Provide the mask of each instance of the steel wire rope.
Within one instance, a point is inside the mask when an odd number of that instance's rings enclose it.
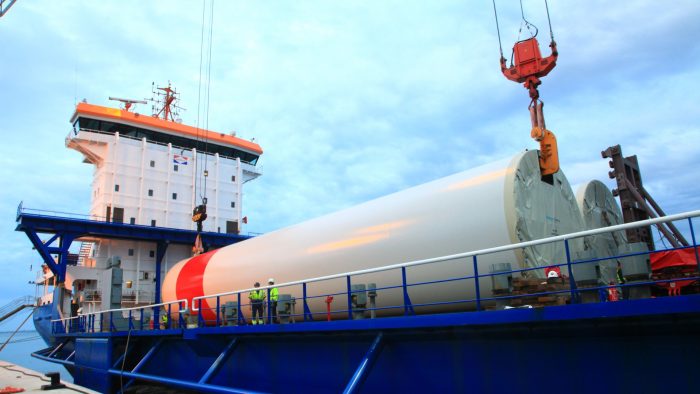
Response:
[[[130,327],[129,329],[125,346],[124,353],[122,358],[120,378],[120,393],[123,393],[124,391],[123,379],[123,375],[126,359],[127,354],[132,330]],[[153,322],[154,326],[158,322]]]
[[[521,0],[519,0],[521,12],[521,23],[519,28],[517,37],[516,42],[520,42],[520,38],[522,33],[523,25],[523,21],[525,26],[530,34],[532,38],[537,36],[539,31],[535,25],[531,23],[525,18],[523,5]],[[510,64],[512,67],[514,56],[514,47],[511,53]],[[535,30],[534,36],[530,28],[532,26]]]
[[[194,171],[196,178],[194,188],[194,196],[197,197],[197,193],[200,189],[201,181],[201,177],[198,171],[199,167],[198,164],[199,160],[197,154],[199,153],[200,143],[200,126],[201,104],[202,73],[203,60],[204,35],[206,8],[206,0],[203,0],[202,15],[200,42],[200,55],[199,70],[198,93],[196,128],[197,132],[196,137],[196,142],[195,165]]]
[[[20,373],[26,376],[34,377],[42,381],[46,382],[50,382],[51,380],[50,379],[36,374],[30,373],[17,369],[11,368],[12,367],[17,365],[13,364],[10,364],[8,365],[0,365],[0,367],[10,371]],[[84,391],[68,386],[61,388],[64,389],[71,390],[79,393],[88,394],[88,392]]]
[[[656,226],[656,228],[659,238],[657,241],[658,242],[660,241],[663,245],[665,249],[669,249],[669,247],[666,243],[665,241],[665,237],[661,232],[658,226]],[[669,241],[670,243],[670,240]]]
[[[206,84],[206,100],[205,135],[204,139],[205,143],[205,153],[204,160],[205,160],[204,167],[204,194],[203,201],[206,201],[207,195],[208,162],[208,140],[210,100],[211,82],[211,74],[212,56],[214,9],[214,0],[211,0],[210,10],[209,31],[209,41],[208,46],[209,46],[207,79]]]
[[[545,0],[545,5],[547,16],[548,23],[550,32],[550,37],[553,42],[554,40],[553,31],[552,29],[550,16],[548,7],[548,3],[547,0]]]
[[[13,341],[9,341],[8,344],[21,343],[26,342],[30,342],[41,338],[41,336],[37,335],[29,337],[17,339]]]
[[[10,371],[20,373],[26,376],[35,377],[45,382],[49,382],[51,380],[49,379],[36,374],[30,373],[21,370],[10,368],[13,366],[15,366],[15,364],[11,364],[9,365],[0,365],[3,368]]]
[[[497,30],[498,39],[501,58],[503,58],[503,53],[501,39],[500,31],[497,13],[495,1],[496,0],[492,0]]]
[[[32,308],[30,313],[27,316],[17,328],[8,338],[6,342],[1,346],[0,347],[0,352],[2,351],[14,336],[27,321],[32,315],[35,308]]]
[[[522,20],[520,28],[519,35],[522,28],[522,22],[524,22],[526,27],[532,36],[532,37],[536,37],[538,34],[539,30],[535,25],[531,23],[525,18],[523,4],[522,5],[522,0],[519,1],[520,5],[521,13]],[[531,29],[530,31],[530,27],[532,27],[536,30],[533,36]]]

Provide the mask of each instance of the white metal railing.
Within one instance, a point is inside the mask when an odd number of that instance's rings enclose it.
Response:
[[[682,213],[635,222],[588,230],[513,244],[467,252],[395,264],[374,268],[354,271],[277,284],[272,286],[263,286],[256,288],[250,288],[194,297],[192,301],[191,311],[198,311],[197,305],[199,300],[245,293],[255,290],[264,290],[276,287],[286,287],[329,280],[373,273],[459,259],[502,252],[550,243],[564,241],[601,234],[686,219],[694,218],[700,216],[700,210],[695,210]],[[150,309],[173,304],[184,304],[186,308],[179,308],[178,312],[188,309],[188,303],[187,299],[182,299],[153,305],[129,308],[124,308],[95,312],[63,319],[52,320],[52,324],[59,322],[65,322],[73,319],[84,318],[90,315],[95,315],[145,309]],[[693,233],[693,245],[696,245],[695,238]]]
[[[387,271],[399,268],[405,268],[451,260],[455,260],[470,257],[507,251],[545,244],[617,231],[686,219],[700,216],[700,210],[696,210],[636,222],[620,224],[613,226],[581,231],[574,233],[566,234],[508,245],[499,246],[491,248],[477,250],[470,252],[460,253],[426,259],[412,261],[380,267],[342,273],[282,283],[271,286],[263,286],[200,296],[192,298],[192,311],[198,311],[197,300],[220,297],[259,290],[264,290],[276,287],[286,287],[328,280]]]

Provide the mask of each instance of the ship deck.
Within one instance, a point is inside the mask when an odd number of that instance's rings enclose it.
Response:
[[[568,257],[559,266],[565,274],[563,278],[523,280],[537,282],[530,293],[524,294],[504,289],[496,294],[481,294],[478,284],[483,280],[520,275],[543,267],[484,273],[476,271],[477,258],[485,254],[553,242],[564,242],[568,251],[568,240],[602,233],[675,220],[688,223],[693,245],[673,249],[689,252],[697,269],[698,252],[693,223],[700,210],[687,213],[500,247],[277,285],[282,289],[301,285],[305,292],[297,301],[304,311],[279,314],[288,324],[272,324],[269,311],[265,325],[249,325],[240,309],[248,306],[239,302],[246,289],[147,306],[106,311],[51,321],[51,331],[57,344],[33,354],[36,358],[62,364],[74,375],[76,382],[103,392],[129,392],[144,384],[215,393],[280,392],[303,387],[305,392],[403,392],[426,391],[464,392],[592,392],[597,390],[631,392],[690,391],[700,383],[697,338],[700,319],[700,295],[673,290],[676,284],[697,283],[698,275],[659,280],[637,278],[623,285],[600,286],[573,279],[582,265],[645,256],[656,252],[639,252],[574,261]],[[476,298],[441,301],[465,306],[462,311],[447,313],[416,313],[419,308],[436,306],[411,304],[410,293],[413,286],[435,286],[448,281],[475,282]],[[396,270],[403,279],[404,303],[389,307],[358,303],[366,291],[350,287],[361,275],[381,270]],[[474,275],[420,283],[407,282],[406,269],[443,261],[474,264]],[[306,294],[306,284],[346,278],[347,290],[332,294]],[[348,307],[329,312],[309,309],[309,298],[335,296]],[[398,316],[371,318],[367,315],[391,307]],[[174,317],[161,327],[156,324],[161,307]],[[664,285],[670,290],[666,296],[651,296],[651,289]],[[232,314],[223,301],[238,296],[238,307]],[[620,289],[628,295],[625,300],[602,297]],[[522,299],[541,302],[535,305],[521,304]],[[390,288],[374,288],[378,294]]]

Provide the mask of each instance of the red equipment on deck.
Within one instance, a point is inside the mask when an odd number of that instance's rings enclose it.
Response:
[[[700,248],[687,248],[664,251],[654,252],[650,254],[650,262],[653,280],[665,280],[676,279],[686,277],[695,277],[698,273],[698,261],[700,253]],[[681,295],[681,290],[696,283],[695,279],[681,281],[657,283],[657,285],[667,289],[669,296]]]

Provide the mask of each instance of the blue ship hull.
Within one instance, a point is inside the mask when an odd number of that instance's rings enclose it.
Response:
[[[56,343],[56,338],[51,331],[51,320],[53,319],[54,311],[54,304],[44,304],[36,307],[33,312],[33,320],[35,328],[47,345],[52,346]]]
[[[146,383],[202,392],[229,393],[256,392],[440,392],[542,393],[613,392],[693,392],[700,384],[699,367],[700,295],[684,296],[602,303],[554,306],[540,308],[425,315],[374,319],[257,326],[210,327],[108,332],[56,334],[56,345],[33,355],[39,358],[70,367],[76,383],[103,392],[119,392]]]

